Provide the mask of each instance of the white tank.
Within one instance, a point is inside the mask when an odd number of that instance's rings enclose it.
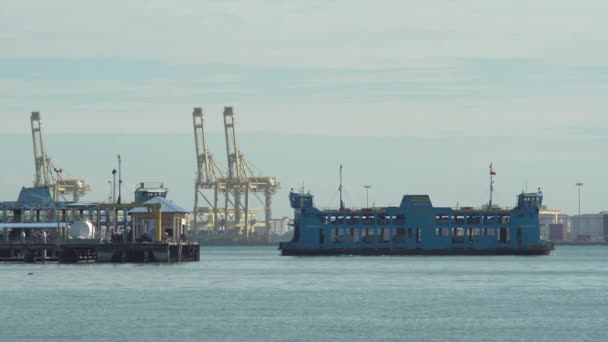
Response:
[[[71,225],[69,232],[70,237],[74,239],[90,239],[94,238],[94,227],[92,223],[88,221],[76,221]]]

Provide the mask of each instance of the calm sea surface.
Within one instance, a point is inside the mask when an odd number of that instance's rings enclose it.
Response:
[[[439,341],[605,341],[608,337],[608,246],[592,247],[558,247],[550,257],[281,257],[274,247],[204,247],[200,262],[171,265],[52,265],[0,264],[0,341]]]

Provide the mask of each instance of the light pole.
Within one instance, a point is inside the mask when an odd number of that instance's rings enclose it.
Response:
[[[110,204],[111,203],[113,202],[112,197],[112,189],[113,189],[112,185],[112,181],[110,180],[108,180],[109,188],[110,188],[108,196],[108,200]]]
[[[371,185],[366,185],[362,186],[366,189],[366,208],[370,207],[369,206],[369,190],[371,187]]]
[[[112,173],[113,177],[112,190],[112,205],[115,202],[116,198],[115,194],[116,184],[116,173],[117,173],[116,169],[113,169]]]
[[[64,231],[60,231],[60,227],[58,211],[57,200],[57,189],[60,178],[62,173],[62,169],[60,168],[61,169],[54,168],[56,175],[57,180],[56,180],[54,188],[54,200],[53,198],[55,210],[54,211],[55,218],[57,226],[57,231],[62,233],[60,233],[63,238],[65,238],[65,233]],[[44,251],[44,259],[46,263],[46,248]],[[45,245],[46,243],[46,233],[44,237],[45,239]],[[65,210],[64,212],[64,218],[65,216]]]
[[[577,217],[578,227],[577,234],[580,234],[581,220],[581,187],[585,184],[581,182],[577,182],[576,185],[578,188],[578,219]]]
[[[54,187],[54,193],[53,195],[54,199],[52,199],[56,202],[58,200],[57,197],[58,192],[57,190],[59,182],[61,178],[62,171],[61,167],[60,169],[54,168],[54,172],[56,173],[56,179]]]

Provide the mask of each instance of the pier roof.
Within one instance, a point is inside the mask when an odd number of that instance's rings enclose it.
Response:
[[[159,197],[155,197],[143,203],[145,204],[161,204],[161,213],[189,213],[189,211],[183,208],[169,200],[165,198]],[[145,207],[137,207],[139,208],[134,208],[128,211],[130,214],[135,213],[146,213],[150,210]]]

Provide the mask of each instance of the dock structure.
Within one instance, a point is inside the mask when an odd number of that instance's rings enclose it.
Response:
[[[86,263],[90,262],[105,263],[169,263],[195,261],[200,261],[199,245],[195,242],[168,242],[112,243],[96,241],[71,241],[47,243],[36,241],[11,242],[3,241],[0,244],[0,261],[9,262],[42,263],[49,262],[72,263]]]
[[[22,187],[17,201],[0,202],[0,261],[43,262],[51,261],[68,262],[173,262],[199,261],[199,244],[187,237],[190,213],[166,198],[168,190],[160,183],[152,185],[143,183],[135,190],[134,203],[124,203],[122,196],[121,158],[118,154],[118,171],[113,169],[112,195],[109,203],[89,202],[80,202],[80,197],[91,191],[90,186],[81,178],[63,178],[63,169],[55,166],[47,154],[40,112],[32,112],[30,118],[36,171],[33,187]],[[115,196],[116,173],[118,173],[118,197]],[[72,195],[72,199],[66,199],[66,195]]]
[[[187,237],[187,227],[189,223],[189,212],[165,198],[166,189],[159,187],[147,187],[142,183],[136,191],[138,202],[126,204],[116,203],[87,203],[51,201],[49,188],[23,188],[17,202],[0,202],[0,261],[27,262],[47,262],[54,261],[64,263],[94,262],[103,263],[145,262],[164,263],[200,261],[199,244]],[[41,202],[35,199],[48,199]]]

